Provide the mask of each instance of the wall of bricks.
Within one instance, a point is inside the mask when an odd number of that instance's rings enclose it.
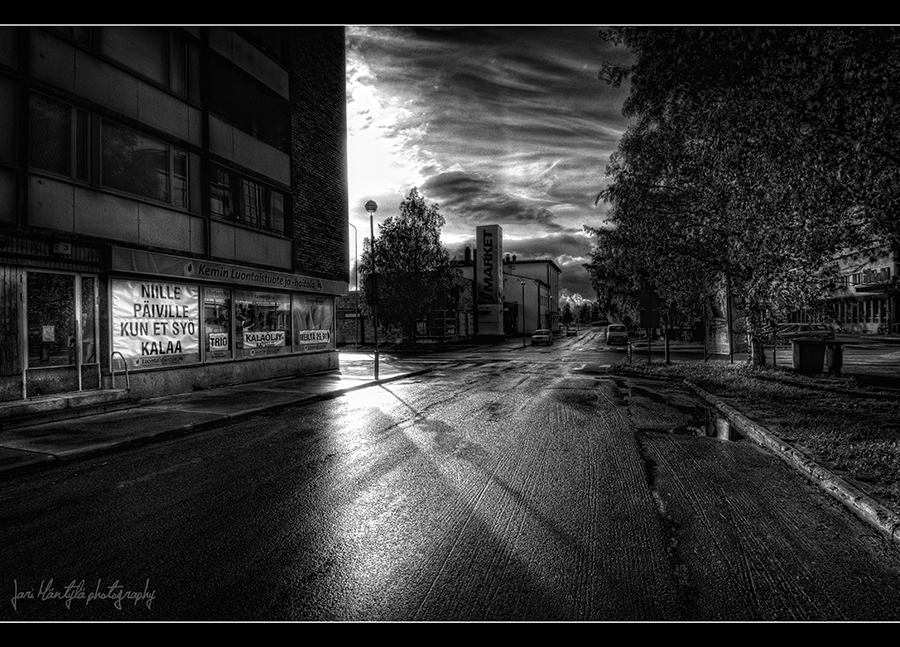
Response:
[[[348,205],[345,40],[344,26],[332,27],[300,27],[291,29],[291,101],[294,107],[291,128],[293,165],[292,163],[294,267],[301,274],[335,280],[349,282],[349,244]]]

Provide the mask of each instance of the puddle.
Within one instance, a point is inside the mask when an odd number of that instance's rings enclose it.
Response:
[[[734,428],[730,421],[713,408],[700,405],[693,410],[691,421],[681,426],[666,430],[666,433],[686,435],[695,435],[726,440],[738,440],[742,437]]]
[[[676,400],[670,396],[648,389],[628,384],[626,380],[614,379],[624,397],[642,396],[688,415],[689,419],[686,423],[666,430],[656,429],[651,430],[660,433],[666,433],[684,435],[694,435],[727,440],[739,440],[741,436],[728,419],[712,405],[694,401],[688,402],[696,398],[686,395]]]

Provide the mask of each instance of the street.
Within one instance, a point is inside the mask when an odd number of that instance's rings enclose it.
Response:
[[[610,375],[605,369],[623,356],[590,334],[556,340],[553,346],[460,351],[429,356],[431,362],[446,361],[430,373],[353,391],[333,399],[278,410],[175,439],[62,466],[5,482],[0,499],[4,620],[320,620],[325,621],[586,620],[900,620],[900,555],[848,512],[759,446],[723,431],[704,404],[677,385]]]

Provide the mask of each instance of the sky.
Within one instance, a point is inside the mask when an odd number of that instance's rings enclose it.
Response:
[[[498,224],[503,230],[503,251],[524,260],[550,258],[561,268],[560,292],[590,300],[597,298],[582,264],[587,262],[592,242],[582,226],[601,226],[607,205],[595,205],[596,196],[608,182],[604,171],[629,123],[620,112],[629,88],[614,89],[597,78],[604,60],[624,60],[625,52],[615,51],[599,37],[600,26],[575,25],[517,26],[415,26],[347,25],[348,160],[350,221],[358,233],[358,251],[354,252],[354,230],[350,230],[351,262],[362,253],[364,239],[370,236],[370,220],[364,206],[371,199],[379,205],[374,220],[376,238],[380,221],[399,213],[399,205],[411,187],[415,187],[428,205],[436,204],[446,221],[441,238],[450,255],[462,259],[466,245],[475,249],[476,226]]]

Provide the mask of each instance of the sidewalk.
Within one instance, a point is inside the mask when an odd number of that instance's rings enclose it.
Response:
[[[376,384],[373,373],[374,359],[372,354],[341,351],[340,370],[216,388],[179,395],[147,400],[131,408],[0,431],[0,479],[4,474],[43,467],[56,462],[109,452],[130,445],[145,443],[194,431],[280,407],[318,401]],[[432,370],[431,366],[423,367],[421,359],[413,364],[398,357],[379,354],[379,384]]]

